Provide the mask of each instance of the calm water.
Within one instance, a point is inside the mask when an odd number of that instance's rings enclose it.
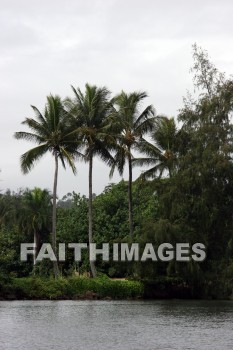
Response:
[[[92,349],[109,350],[113,349],[124,350],[144,350],[165,349],[182,350],[195,349],[204,350],[208,349],[215,350],[222,350],[233,349],[233,302],[205,301],[179,301],[172,301],[24,301],[0,302],[0,350],[36,350],[40,349],[57,350],[88,350]]]

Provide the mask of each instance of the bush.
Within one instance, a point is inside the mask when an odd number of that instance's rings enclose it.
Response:
[[[52,280],[54,279],[44,279],[29,277],[31,278],[22,278],[14,279],[13,285],[17,291],[23,298],[30,299],[59,299],[67,294],[67,281],[64,279]]]
[[[143,296],[143,286],[140,282],[134,281],[118,281],[112,280],[105,276],[101,276],[95,279],[92,279],[84,277],[71,277],[66,279],[60,278],[56,280],[52,279],[44,279],[36,277],[20,278],[12,279],[11,283],[7,287],[11,295],[15,295],[15,299],[54,299],[52,300],[61,299],[72,299],[85,298],[87,293],[91,294],[94,293],[97,298],[103,298],[108,297],[114,299],[137,298]],[[5,289],[4,297],[7,298],[6,287]]]

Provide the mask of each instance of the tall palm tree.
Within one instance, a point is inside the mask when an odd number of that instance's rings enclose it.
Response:
[[[31,132],[27,132],[21,131],[14,134],[15,138],[34,142],[39,145],[24,153],[21,157],[21,169],[24,174],[27,174],[34,166],[37,161],[44,155],[49,152],[51,153],[54,158],[55,166],[53,190],[53,201],[52,224],[52,244],[55,255],[56,255],[56,208],[57,192],[58,170],[59,159],[65,169],[67,163],[75,174],[76,172],[76,168],[74,162],[74,158],[81,155],[78,151],[78,142],[72,133],[73,130],[68,122],[69,118],[67,111],[65,111],[60,97],[51,95],[47,97],[47,102],[45,106],[44,116],[34,105],[32,107],[35,113],[35,118],[27,118],[21,123],[31,129]],[[57,262],[54,262],[54,269],[55,279],[59,273]]]
[[[139,144],[138,149],[141,153],[145,153],[146,157],[136,158],[133,161],[133,165],[146,166],[152,167],[142,173],[141,178],[147,179],[154,178],[158,174],[160,178],[166,170],[170,178],[175,173],[176,169],[177,147],[177,140],[179,135],[174,118],[168,118],[165,116],[161,116],[156,118],[154,129],[151,135],[153,143],[149,142],[143,138]]]
[[[52,204],[52,196],[50,192],[45,189],[43,190],[36,187],[32,190],[27,189],[23,194],[22,200],[21,215],[20,226],[30,234],[33,234],[35,246],[34,265],[36,264],[36,258],[40,249],[41,243],[41,235],[43,234],[42,230],[49,230],[51,225],[51,216],[50,211]]]
[[[137,147],[143,135],[152,130],[155,122],[154,113],[154,109],[152,105],[147,106],[143,111],[140,111],[140,105],[147,96],[146,92],[139,92],[127,93],[123,91],[114,99],[115,105],[115,111],[111,117],[114,128],[117,135],[118,143],[118,148],[115,155],[115,163],[112,168],[110,174],[112,176],[116,166],[121,176],[123,173],[126,161],[128,162],[129,179],[128,184],[129,221],[130,235],[133,238],[133,216],[132,193],[132,158],[133,160],[132,150]]]
[[[113,137],[108,133],[109,127],[107,123],[107,118],[112,109],[112,105],[109,99],[110,93],[108,89],[104,87],[98,87],[94,85],[86,84],[84,94],[79,88],[75,89],[72,85],[72,89],[74,93],[74,99],[66,99],[66,106],[69,112],[69,113],[73,115],[73,128],[75,128],[75,133],[81,142],[85,159],[89,164],[89,207],[88,211],[89,225],[89,247],[93,240],[93,207],[92,200],[93,194],[92,190],[93,176],[93,158],[98,155],[106,164],[111,165],[113,164],[114,160],[110,152],[113,146]],[[94,262],[90,261],[91,274],[95,279],[96,275],[96,268]]]

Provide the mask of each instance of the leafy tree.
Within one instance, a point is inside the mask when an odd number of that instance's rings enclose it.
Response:
[[[83,243],[87,241],[88,223],[88,199],[84,196],[82,196],[74,192],[71,194],[67,194],[63,200],[58,208],[57,215],[57,234],[58,242],[69,244],[71,242],[79,243]],[[66,256],[66,261],[60,264],[61,267],[64,274],[69,275],[76,271],[78,266],[79,271],[86,272],[89,268],[89,264],[88,255],[85,250],[82,253],[82,261],[79,263],[74,262],[74,252],[68,248]],[[64,203],[68,202],[67,205]]]
[[[173,228],[177,227],[176,240],[191,242],[203,242],[207,249],[207,260],[201,264],[194,263],[186,268],[181,264],[170,265],[168,269],[171,273],[177,273],[189,283],[195,284],[198,279],[203,282],[202,287],[203,291],[217,273],[222,276],[223,266],[228,266],[229,255],[232,250],[232,236],[233,224],[232,220],[233,192],[233,180],[232,176],[233,170],[232,155],[233,147],[231,118],[233,107],[233,81],[225,79],[220,80],[219,76],[223,77],[208,60],[203,61],[203,54],[194,56],[198,61],[195,65],[195,78],[194,83],[202,90],[196,101],[189,98],[180,112],[178,121],[182,122],[181,133],[187,136],[184,143],[179,144],[179,153],[177,159],[177,169],[174,175],[169,179],[164,179],[157,182],[157,190],[159,201],[159,214],[160,220],[156,221],[157,233],[162,231],[165,236],[167,231],[161,226],[164,219]]]
[[[56,211],[58,168],[59,159],[65,169],[67,163],[75,174],[76,168],[74,162],[74,158],[81,155],[78,151],[78,142],[72,133],[73,130],[68,122],[68,114],[64,109],[60,96],[47,96],[47,102],[45,108],[44,115],[34,106],[32,106],[35,115],[35,119],[31,118],[27,118],[21,123],[31,129],[31,132],[20,131],[15,133],[14,135],[16,139],[21,139],[34,142],[39,145],[24,153],[21,157],[21,168],[23,173],[25,174],[29,172],[40,158],[47,153],[50,152],[54,158],[55,163],[55,167],[53,191],[53,204],[52,227],[52,243],[55,254],[56,254]],[[54,262],[54,269],[55,277],[58,277],[58,267],[57,262]]]
[[[194,64],[190,71],[194,73],[194,79],[195,87],[202,91],[210,98],[214,96],[218,91],[221,87],[224,82],[225,78],[224,74],[218,71],[218,70],[210,60],[208,54],[208,52],[204,50],[195,43],[193,46],[193,56]]]
[[[195,58],[194,70],[195,74],[194,79],[195,86],[202,89],[201,94],[196,102],[191,103],[187,101],[179,116],[179,120],[183,122],[183,128],[190,136],[189,140],[180,160],[180,170],[179,174],[182,179],[181,189],[190,206],[189,220],[190,224],[203,234],[207,242],[210,256],[221,257],[226,248],[225,243],[231,238],[232,216],[232,196],[228,195],[232,192],[232,173],[233,169],[232,160],[232,156],[233,146],[231,116],[233,109],[233,82],[224,78],[224,75],[220,73],[209,60],[207,54],[199,48],[194,47],[194,60]]]
[[[0,226],[10,230],[12,229],[14,225],[18,224],[19,220],[19,214],[22,203],[22,196],[24,192],[21,188],[18,192],[16,192],[8,190],[4,193],[0,195]]]

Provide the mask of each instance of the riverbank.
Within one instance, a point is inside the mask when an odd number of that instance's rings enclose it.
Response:
[[[104,275],[94,279],[86,277],[78,277],[60,278],[56,280],[52,278],[26,277],[22,278],[14,278],[0,279],[0,300],[99,300],[156,299],[207,299],[232,300],[232,294],[226,295],[222,293],[218,294],[214,293],[202,293],[188,285],[178,278],[158,278],[152,281],[140,281],[121,279],[111,279]]]
[[[54,279],[44,279],[36,277],[28,277],[26,278],[13,278],[0,284],[0,300],[39,300],[37,299],[46,300],[71,300],[94,299],[135,299],[142,298],[144,293],[144,287],[142,283],[137,281],[121,280],[114,280],[104,277],[93,279],[82,277],[60,278],[56,280]]]

